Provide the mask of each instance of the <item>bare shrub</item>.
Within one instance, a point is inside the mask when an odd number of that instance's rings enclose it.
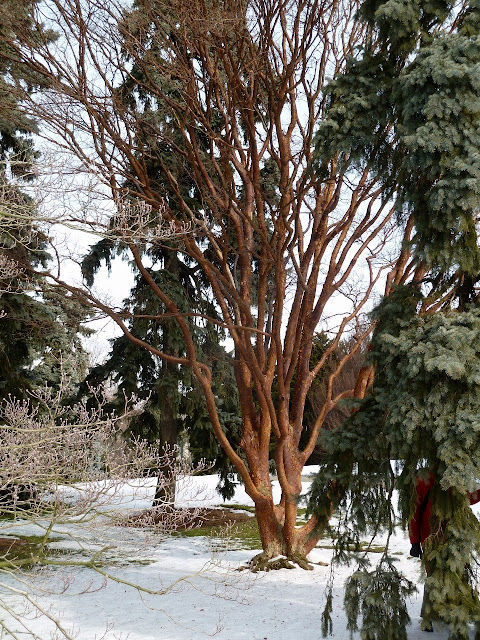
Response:
[[[8,398],[0,406],[0,604],[4,612],[0,627],[5,637],[18,638],[25,632],[38,639],[35,620],[39,615],[48,618],[58,638],[73,638],[72,632],[64,626],[54,611],[43,605],[43,597],[66,592],[79,594],[102,588],[108,580],[115,580],[145,594],[162,595],[174,586],[160,583],[157,589],[126,580],[116,568],[146,558],[151,550],[178,528],[187,529],[197,519],[198,509],[175,507],[171,503],[157,501],[155,507],[142,515],[158,485],[180,481],[191,497],[193,492],[186,487],[193,474],[206,468],[202,463],[194,469],[178,458],[176,449],[161,451],[141,440],[133,440],[123,447],[118,444],[122,420],[135,410],[135,400],[126,400],[123,415],[107,414],[104,409],[106,400],[101,391],[93,390],[97,406],[88,409],[84,402],[73,405],[64,403],[71,383],[62,372],[60,388],[56,390],[46,387],[35,390],[26,402]],[[88,568],[87,577],[73,586],[73,571]],[[124,527],[128,520],[137,527]],[[162,468],[160,476],[151,472]],[[193,576],[186,576],[180,580],[190,580]]]

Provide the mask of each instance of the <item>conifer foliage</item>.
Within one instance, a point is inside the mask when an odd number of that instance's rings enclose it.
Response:
[[[361,165],[368,159],[373,173],[383,183],[386,195],[395,195],[399,215],[404,218],[413,217],[415,228],[413,242],[418,257],[437,269],[448,271],[455,267],[463,272],[479,273],[480,265],[474,220],[480,204],[479,116],[480,112],[478,64],[480,60],[480,8],[475,1],[462,10],[443,1],[424,3],[411,0],[404,2],[390,0],[386,2],[364,2],[361,10],[369,32],[364,44],[350,60],[345,74],[340,74],[330,86],[328,115],[320,125],[317,139],[318,167],[326,173],[333,146],[339,155],[339,162],[344,170]]]
[[[48,383],[58,387],[60,378],[59,361],[63,354],[68,354],[72,365],[72,374],[77,384],[86,366],[87,359],[78,333],[89,333],[80,326],[86,315],[86,309],[73,297],[47,289],[45,277],[34,274],[35,270],[45,271],[51,256],[49,252],[49,239],[44,229],[34,223],[36,204],[24,191],[26,184],[33,179],[33,170],[38,154],[35,150],[31,134],[37,130],[35,121],[23,113],[11,88],[15,81],[20,82],[31,91],[40,89],[44,85],[42,78],[20,64],[7,43],[22,33],[24,38],[32,37],[35,30],[32,20],[33,3],[7,0],[0,5],[0,31],[4,37],[0,46],[0,399],[10,396],[23,397],[27,389]],[[55,38],[52,33],[44,30],[41,35],[49,42]]]
[[[125,396],[134,395],[145,403],[141,411],[130,419],[127,435],[141,438],[159,445],[161,449],[175,447],[185,440],[195,465],[201,460],[207,460],[221,476],[219,488],[225,498],[231,498],[234,492],[233,469],[212,435],[203,397],[189,368],[165,362],[148,351],[139,349],[123,335],[111,340],[111,349],[105,361],[93,367],[81,387],[81,393],[89,394],[91,388],[110,380],[115,386],[115,394],[111,404],[115,411],[121,409]],[[163,351],[184,355],[182,337],[174,320],[165,316],[166,310],[138,272],[128,298],[123,301],[124,308],[129,310],[131,317],[128,321],[129,331]],[[201,285],[193,268],[184,263],[173,249],[149,248],[148,254],[151,261],[150,273],[163,288],[168,291],[182,312],[187,314],[194,310],[214,313],[209,302],[208,293]],[[220,344],[222,332],[212,327],[192,322],[190,326],[198,351],[210,359],[215,374],[216,390],[223,428],[233,439],[239,430],[238,399],[234,381],[232,358]],[[111,256],[122,251],[121,247],[102,241],[95,245],[83,261],[84,275],[91,282],[101,260],[109,261]]]
[[[470,508],[469,493],[476,489],[480,475],[480,428],[480,310],[477,306],[464,311],[452,310],[421,316],[416,313],[421,297],[417,290],[407,286],[396,290],[376,310],[377,328],[372,341],[371,357],[376,366],[375,382],[370,392],[351,418],[324,441],[328,454],[323,469],[315,481],[312,496],[320,512],[324,486],[343,478],[343,493],[339,503],[349,507],[349,529],[339,541],[340,548],[365,533],[367,524],[375,523],[391,531],[394,524],[392,490],[397,488],[403,525],[406,529],[415,504],[417,474],[433,472],[436,480],[431,496],[433,508],[432,534],[425,546],[424,562],[428,568],[427,584],[434,618],[448,624],[453,638],[468,638],[469,618],[480,621],[480,608],[473,569],[480,546],[480,525]],[[366,607],[370,597],[365,582],[379,577],[380,568],[371,574],[364,569],[352,576],[346,595],[346,609],[354,619],[358,613],[359,601]],[[381,638],[383,626],[374,624],[364,613],[364,625],[374,629],[377,635],[363,634],[365,638]],[[402,471],[396,476],[390,466],[390,459],[402,460]],[[390,589],[385,592],[397,594],[396,607],[405,612],[400,591]],[[398,571],[390,568],[384,574],[398,582]],[[399,620],[397,634],[404,623]],[[392,638],[407,637],[391,633]]]
[[[177,446],[181,438],[187,439],[195,463],[206,458],[222,476],[220,489],[225,497],[233,496],[233,468],[211,432],[204,399],[190,367],[181,367],[176,363],[163,360],[150,352],[140,350],[123,335],[114,340],[107,360],[90,371],[87,382],[94,386],[110,377],[117,386],[117,405],[122,405],[124,392],[148,400],[139,416],[130,422],[129,433],[168,447]],[[199,354],[211,362],[216,395],[219,404],[222,427],[234,440],[239,441],[238,394],[234,380],[233,359],[220,344],[226,333],[220,326],[203,321],[201,316],[221,319],[214,303],[211,288],[196,262],[179,251],[178,242],[170,240],[141,245],[142,258],[151,263],[148,268],[149,274],[174,303],[187,320],[190,332]],[[131,103],[137,122],[136,136],[138,143],[152,149],[146,165],[149,183],[161,194],[170,211],[180,223],[181,215],[179,199],[175,191],[179,191],[192,208],[202,208],[200,193],[184,157],[185,145],[178,122],[169,116],[168,99],[176,93],[175,83],[164,78],[165,96],[161,100],[144,83],[149,71],[132,56],[133,65],[132,72],[119,89],[123,99]],[[133,262],[131,263],[136,279],[129,296],[123,303],[130,316],[127,322],[130,332],[164,353],[185,359],[185,346],[180,328],[164,303],[159,299]],[[115,254],[128,259],[127,243],[107,238],[97,243],[83,259],[82,272],[90,286],[102,261],[110,268]],[[129,23],[125,13],[123,29],[129,28],[129,37],[142,37],[141,25]],[[150,225],[154,228],[157,221],[152,214]],[[169,167],[169,178],[163,168],[166,163]],[[126,181],[125,188],[135,188]],[[152,126],[158,134],[152,136]],[[172,188],[172,177],[177,187]]]
[[[336,432],[322,434],[327,457],[312,490],[311,507],[320,519],[327,518],[332,501],[346,508],[351,519],[338,535],[339,560],[344,558],[343,550],[376,522],[391,531],[394,524],[392,491],[398,488],[403,524],[406,528],[414,509],[417,473],[434,473],[432,535],[426,544],[424,559],[433,617],[449,625],[452,638],[468,638],[468,619],[480,620],[480,608],[473,575],[474,559],[480,548],[480,527],[469,507],[468,493],[475,489],[479,478],[480,318],[475,287],[480,269],[476,222],[480,205],[480,101],[479,97],[480,31],[480,5],[475,1],[457,7],[445,2],[374,2],[367,0],[360,9],[368,36],[349,61],[345,73],[338,75],[330,85],[327,113],[317,132],[317,171],[328,177],[333,146],[342,170],[352,172],[370,162],[370,171],[382,185],[383,197],[395,199],[398,218],[412,229],[404,250],[411,251],[417,270],[412,284],[405,278],[396,279],[394,291],[380,303],[374,314],[376,325],[370,358],[376,372],[373,387],[351,417]],[[350,580],[345,597],[350,627],[355,628],[358,615],[363,612],[362,639],[386,638],[381,604],[370,591],[379,579],[380,568],[371,573],[363,566]],[[388,632],[388,638],[405,638],[406,613],[402,583],[386,551],[383,577],[392,607],[401,614]],[[397,474],[390,464],[390,459],[402,460],[401,473]]]

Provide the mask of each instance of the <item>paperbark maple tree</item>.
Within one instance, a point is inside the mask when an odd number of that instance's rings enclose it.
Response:
[[[373,26],[362,18],[356,0],[244,0],[240,2],[201,0],[137,0],[131,8],[107,0],[46,0],[35,12],[36,23],[54,26],[61,36],[54,42],[32,40],[30,47],[11,35],[9,43],[21,63],[44,78],[50,90],[40,96],[22,95],[24,110],[43,122],[43,135],[77,160],[77,171],[95,175],[107,188],[119,211],[113,226],[86,210],[69,222],[119,238],[127,245],[139,272],[167,311],[156,319],[175,318],[182,335],[183,355],[164,353],[129,331],[123,320],[129,315],[113,308],[87,290],[51,277],[52,286],[66,289],[114,319],[130,341],[175,365],[190,367],[200,383],[215,436],[237,470],[255,506],[264,553],[259,562],[283,554],[302,563],[323,532],[315,515],[304,526],[296,526],[302,467],[313,451],[326,417],[343,397],[363,395],[373,371],[363,368],[353,389],[334,395],[334,383],[349,360],[357,355],[370,330],[363,315],[383,278],[383,289],[425,276],[426,262],[412,257],[409,243],[415,232],[413,213],[402,224],[395,216],[395,178],[388,182],[377,172],[379,154],[396,145],[391,119],[373,129],[371,144],[362,145],[363,153],[345,152],[322,131],[321,168],[315,158],[315,135],[320,123],[336,125],[328,116],[332,109],[341,110],[341,97],[333,101],[326,88],[330,79],[344,75],[353,57],[371,42],[380,42]],[[222,429],[209,361],[199,359],[186,317],[154,278],[142,259],[144,243],[160,243],[167,238],[208,284],[220,318],[197,314],[197,323],[220,323],[234,344],[236,377],[243,425],[240,449],[234,447]],[[325,395],[306,442],[300,448],[306,395],[322,369],[328,371]],[[317,361],[311,359],[315,333],[327,327],[331,340]],[[175,164],[181,164],[195,187],[187,194],[176,181]],[[282,494],[279,504],[274,501],[269,463],[272,453]],[[348,336],[353,347],[332,365],[331,355]],[[155,180],[148,169],[153,161],[162,179]],[[373,117],[359,97],[358,109]],[[175,198],[175,213],[167,203]],[[342,126],[348,129],[349,111]],[[11,88],[23,92],[19,82]]]

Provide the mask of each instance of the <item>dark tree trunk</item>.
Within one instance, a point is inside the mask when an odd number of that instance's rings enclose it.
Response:
[[[159,422],[159,437],[161,453],[169,455],[164,465],[158,469],[158,481],[153,506],[173,510],[176,496],[175,458],[176,454],[175,448],[178,442],[179,428],[176,401],[168,391],[160,400],[162,415]],[[164,352],[177,356],[179,355],[178,342],[178,328],[174,320],[164,322],[162,348]],[[167,252],[163,268],[170,274],[173,279],[178,280],[179,276],[179,269],[178,258],[175,251]],[[178,365],[163,360],[162,365],[162,374],[168,380],[179,381]],[[167,390],[171,387],[166,385]]]
[[[178,438],[178,422],[171,397],[166,396],[163,402],[163,415],[161,420],[159,429],[161,454],[169,454],[168,459],[162,467],[158,469],[158,481],[153,506],[157,507],[161,506],[169,510],[174,508],[176,489],[175,485],[176,481],[174,470],[176,453],[175,448]]]

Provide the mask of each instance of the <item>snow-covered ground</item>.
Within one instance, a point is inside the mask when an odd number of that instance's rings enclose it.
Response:
[[[283,570],[253,575],[247,571],[235,571],[255,554],[252,550],[229,550],[227,542],[201,537],[178,537],[161,540],[152,535],[145,538],[139,530],[121,528],[118,540],[128,551],[122,560],[104,568],[118,578],[120,582],[104,581],[102,576],[88,568],[57,568],[33,577],[26,573],[23,585],[7,575],[2,576],[0,587],[0,619],[16,627],[20,633],[15,637],[47,640],[68,637],[84,640],[194,640],[213,637],[219,640],[312,640],[321,638],[320,616],[323,608],[325,587],[330,575],[330,566],[315,565],[314,571]],[[179,488],[179,500],[184,504],[204,506],[221,504],[221,499],[215,490],[217,476],[199,477]],[[353,568],[342,568],[335,571],[334,586],[333,639],[348,640],[345,615],[342,606],[344,581]],[[419,561],[408,556],[410,546],[407,538],[398,532],[391,542],[391,551],[396,554],[402,571],[415,583],[420,579]],[[448,638],[447,630],[426,634],[419,629],[419,616],[423,586],[419,584],[419,593],[408,602],[412,623],[408,631],[409,640]],[[24,611],[25,598],[3,587],[14,584],[34,598],[47,615],[40,615],[37,608],[27,607]],[[329,563],[332,551],[318,547],[310,555],[311,561]],[[29,628],[24,629],[5,612],[6,605],[24,616]],[[239,486],[231,503],[252,504],[243,489]],[[55,546],[65,549],[72,544],[67,526]],[[148,507],[151,489],[136,497],[136,508]],[[34,533],[33,524],[9,533]],[[126,489],[119,504],[126,504],[133,489]],[[49,616],[62,626],[62,633]],[[112,549],[109,557],[115,558],[117,551]],[[142,590],[135,589],[130,584],[139,585]],[[309,484],[307,476],[304,486],[305,491]],[[0,638],[9,638],[0,631]]]

